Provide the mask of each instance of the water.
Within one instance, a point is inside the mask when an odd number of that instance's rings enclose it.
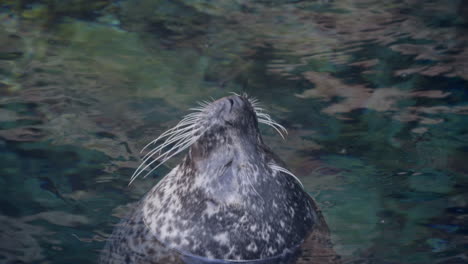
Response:
[[[322,208],[332,233],[335,248],[347,263],[467,263],[468,171],[468,66],[467,31],[468,5],[466,1],[363,1],[159,1],[139,0],[105,1],[23,1],[3,0],[0,5],[0,260],[5,263],[95,263],[106,237],[131,202],[136,201],[177,162],[176,158],[147,179],[139,179],[128,188],[129,178],[139,163],[139,149],[177,121],[198,101],[225,96],[230,92],[245,92],[258,98],[277,121],[287,127],[289,134],[285,142],[269,128],[262,128],[266,142],[282,157]]]

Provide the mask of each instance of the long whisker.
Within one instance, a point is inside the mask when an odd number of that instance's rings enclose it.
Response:
[[[196,124],[197,121],[200,120],[200,113],[191,113],[187,115],[176,125],[176,126],[166,131],[157,138],[152,141],[143,147],[143,148],[140,153],[142,153],[145,149],[151,145],[156,143],[156,142],[169,135],[178,131],[180,131],[189,127],[192,125]]]
[[[199,129],[195,126],[200,121],[195,119],[181,127],[180,123],[173,128],[165,132],[160,136],[145,147],[146,148],[150,145],[156,143],[161,140],[166,139],[162,143],[153,149],[144,156],[142,162],[134,172],[130,179],[129,185],[145,171],[151,167],[156,162],[160,163],[146,173],[144,177],[149,176],[152,172],[171,158],[191,146],[198,138],[203,133],[198,133]],[[171,146],[168,150],[163,150],[170,146]],[[154,159],[151,162],[150,159]],[[198,134],[198,136],[194,135]]]
[[[256,98],[252,97],[249,98],[246,94],[242,95],[249,101],[252,106],[253,109],[257,116],[258,122],[261,123],[265,124],[275,129],[282,138],[285,139],[284,135],[288,135],[286,128],[278,123],[272,119],[270,115],[266,113],[264,113],[264,109],[260,106],[260,104]]]
[[[252,183],[249,176],[247,174],[245,178],[245,180],[246,178],[250,186],[257,196],[259,196],[263,201],[264,202],[266,201],[263,198],[258,192]]]
[[[287,134],[287,130],[281,125],[272,119],[268,114],[262,113],[258,113],[259,121],[259,122],[263,122],[262,121],[266,123],[267,122],[271,124],[273,126],[275,126],[280,129],[285,133]]]
[[[157,138],[156,142],[160,140],[165,137],[166,137],[165,142],[166,143],[177,137],[188,134],[196,128],[195,124],[191,124],[186,126],[170,132]]]
[[[137,168],[131,177],[129,185],[138,177],[143,174],[146,177],[163,164],[176,155],[188,148],[198,140],[198,138],[207,130],[201,125],[206,116],[204,114],[212,102],[208,101],[203,101],[198,103],[199,106],[189,109],[195,112],[188,114],[179,122],[173,127],[167,130],[143,147],[141,153],[151,146],[157,144],[142,157],[143,161]],[[244,93],[240,95],[236,93],[231,93],[237,96],[241,96],[247,99],[250,103],[257,117],[259,123],[265,124],[271,127],[277,131],[283,139],[287,132],[286,128],[275,121],[265,112],[256,98],[250,97]],[[282,172],[292,176],[300,183],[300,182],[292,173],[285,169],[273,164],[271,168]],[[151,168],[156,162],[160,162],[152,168]]]
[[[274,163],[268,163],[269,166],[272,170],[282,172],[292,177],[300,184],[303,189],[304,187],[302,183],[297,176],[296,177],[293,173],[286,169]]]
[[[164,142],[164,143],[155,148],[149,152],[143,157],[145,163],[149,157],[150,158],[156,154],[157,153],[161,153],[162,150],[167,147],[171,145],[172,144],[176,144],[172,147],[176,147],[182,141],[184,141],[193,136],[193,132],[192,131],[188,131],[191,133],[186,133],[173,138],[169,140],[169,139]]]
[[[259,120],[259,122],[270,126],[271,127],[275,129],[282,138],[284,140],[285,138],[283,134],[280,129],[279,129],[272,123],[265,120]]]
[[[166,152],[163,154],[159,156],[149,163],[143,168],[138,171],[131,179],[129,185],[144,171],[152,165],[157,161],[160,160],[160,163],[153,168],[143,176],[143,178],[147,177],[149,175],[160,166],[165,163],[165,162],[171,158],[184,150],[194,143],[196,140],[192,139],[181,146],[173,153],[169,155],[170,151]],[[162,160],[160,159],[164,157]]]
[[[200,124],[203,119],[203,113],[210,103],[207,102],[199,103],[203,106],[196,109],[197,112],[188,114],[174,127],[164,132],[159,136],[143,147],[142,152],[150,146],[159,142],[162,142],[143,156],[143,161],[137,168],[130,179],[129,185],[139,176],[145,171],[151,167],[156,162],[160,162],[156,166],[152,168],[146,173],[144,177],[148,176],[150,174],[157,168],[174,156],[191,146],[200,136],[202,134],[200,130]]]
[[[179,142],[174,146],[173,147],[162,154],[161,154],[152,161],[148,163],[147,163],[149,159],[150,159],[157,153],[155,152],[146,158],[140,165],[134,173],[131,178],[130,184],[144,171],[147,169],[156,162],[159,161],[161,162],[156,166],[149,171],[144,177],[148,175],[157,168],[168,160],[173,156],[179,153],[184,150],[188,147],[195,142],[196,139],[191,138],[193,139],[187,139],[183,141]]]
[[[172,139],[180,135],[183,135],[183,133],[187,133],[193,130],[194,126],[192,125],[187,125],[186,127],[180,128],[177,130],[169,131],[169,130],[165,132],[160,136],[156,139],[151,142],[144,147],[142,151],[152,144],[154,144],[158,141],[161,140],[165,137],[167,137],[163,145],[170,142]],[[154,149],[150,152],[150,153],[154,151]],[[145,155],[145,156],[146,157],[148,154]]]

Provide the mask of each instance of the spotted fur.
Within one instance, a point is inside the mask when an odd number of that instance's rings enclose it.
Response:
[[[282,132],[284,128],[275,122],[259,108],[256,101],[240,95],[232,95],[204,105],[197,109],[198,113],[187,117],[176,126],[147,146],[161,142],[146,155],[143,163],[132,177],[132,181],[158,161],[162,162],[187,148],[189,152],[176,167],[148,192],[126,219],[116,228],[101,257],[101,263],[186,263],[186,256],[192,256],[207,260],[219,260],[228,263],[237,261],[278,259],[290,255],[322,220],[313,201],[303,189],[298,179],[286,169],[283,162],[264,144],[258,129],[258,121],[274,127],[277,131]]]

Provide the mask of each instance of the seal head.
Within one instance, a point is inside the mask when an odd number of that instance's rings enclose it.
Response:
[[[170,248],[208,258],[234,260],[249,260],[269,258],[282,254],[300,244],[312,228],[317,217],[310,198],[295,178],[290,176],[280,160],[264,143],[259,132],[256,110],[246,97],[234,95],[213,102],[200,109],[200,116],[194,123],[193,134],[196,138],[183,161],[152,189],[142,201],[144,222],[158,240]]]

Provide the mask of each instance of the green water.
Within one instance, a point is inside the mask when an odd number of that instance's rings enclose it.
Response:
[[[232,92],[245,92],[259,99],[274,118],[289,130],[285,142],[269,128],[262,128],[265,140],[301,180],[323,210],[331,231],[336,250],[347,263],[449,264],[468,263],[468,92],[468,1],[440,1],[405,0],[401,1],[297,1],[195,0],[191,1],[125,0],[120,1],[52,0],[1,0],[0,5],[0,263],[95,263],[107,236],[130,203],[136,201],[178,162],[176,158],[145,179],[139,179],[129,187],[127,182],[140,161],[140,149],[166,129],[177,123],[197,101],[225,96]]]

